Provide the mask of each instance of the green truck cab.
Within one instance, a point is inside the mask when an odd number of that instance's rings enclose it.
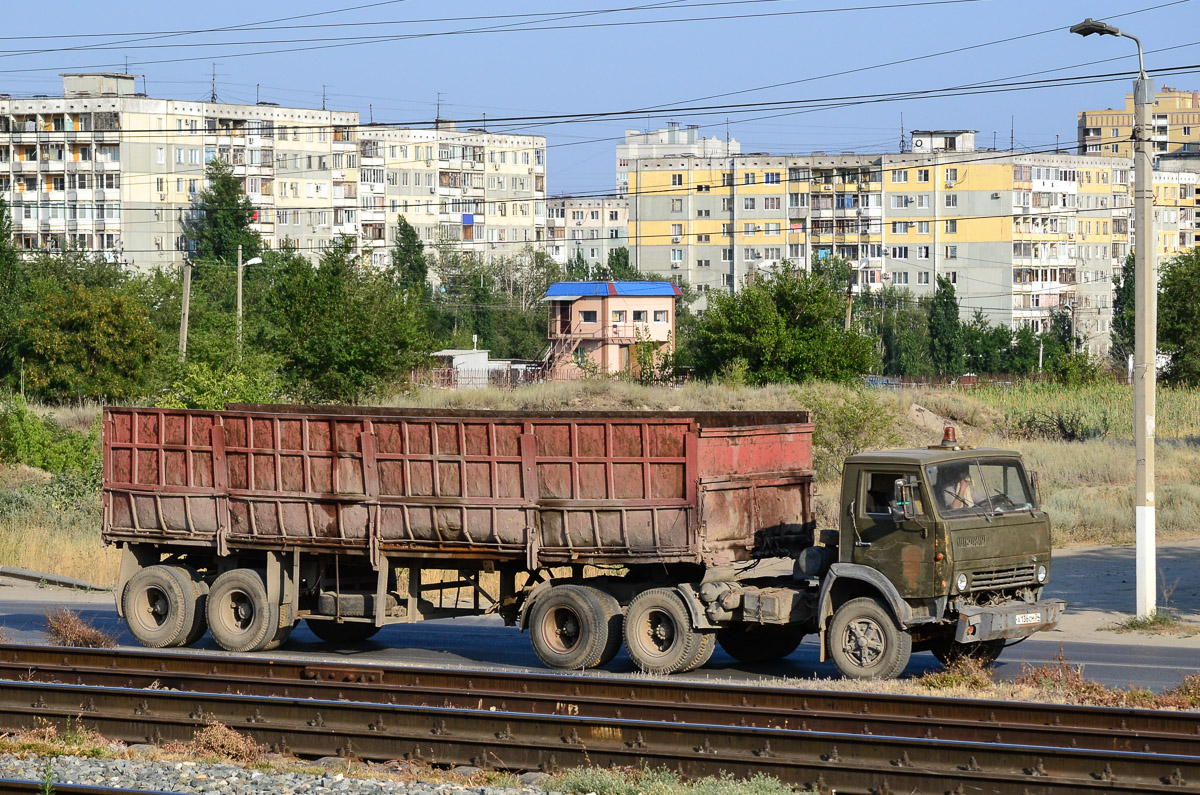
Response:
[[[931,651],[944,663],[968,655],[986,664],[994,661],[1007,643],[1056,626],[1066,602],[1041,597],[1050,576],[1051,542],[1048,516],[1038,505],[1036,481],[1015,451],[959,446],[948,432],[948,440],[935,447],[863,453],[846,458],[843,474],[840,529],[827,552],[828,568],[821,575],[817,625],[823,638],[822,650],[845,676],[855,678],[893,677],[904,669],[913,651]]]

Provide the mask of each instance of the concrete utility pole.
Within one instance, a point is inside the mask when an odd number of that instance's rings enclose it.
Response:
[[[1134,147],[1135,278],[1135,341],[1133,370],[1135,454],[1136,458],[1135,510],[1136,544],[1135,562],[1137,615],[1145,619],[1156,614],[1156,537],[1154,455],[1156,400],[1156,345],[1157,277],[1154,266],[1152,156],[1150,151],[1151,109],[1154,99],[1154,85],[1145,72],[1142,46],[1137,38],[1110,25],[1089,18],[1070,28],[1071,32],[1084,36],[1095,34],[1127,37],[1135,42],[1138,50],[1139,75],[1134,84],[1135,122],[1133,131]]]
[[[179,345],[179,359],[181,363],[185,361],[187,345],[188,321],[190,298],[191,270],[191,263],[190,258],[185,258],[183,274],[183,285],[181,319]]]

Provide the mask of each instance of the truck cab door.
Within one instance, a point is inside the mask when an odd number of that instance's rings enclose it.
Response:
[[[859,470],[854,499],[847,507],[849,514],[846,518],[854,532],[853,563],[872,567],[885,576],[904,598],[927,597],[933,575],[933,545],[932,522],[926,509],[927,496],[919,486],[915,492],[912,509],[907,517],[904,511],[892,512],[896,480],[918,474],[897,468],[865,467]]]

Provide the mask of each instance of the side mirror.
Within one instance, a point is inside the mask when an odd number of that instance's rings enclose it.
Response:
[[[913,506],[914,484],[905,478],[899,478],[894,483],[894,491],[893,500],[890,506],[890,510],[893,520],[898,521],[914,518],[916,514]]]
[[[1039,506],[1042,504],[1042,496],[1040,486],[1040,479],[1038,474],[1035,470],[1028,473],[1031,482],[1031,486],[1035,503]]]

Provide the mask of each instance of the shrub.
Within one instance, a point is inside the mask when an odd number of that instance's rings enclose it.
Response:
[[[99,423],[94,424],[90,432],[84,434],[61,427],[53,417],[38,418],[18,395],[0,399],[0,460],[35,467],[54,473],[90,473],[98,471],[101,458],[99,446]]]
[[[841,472],[843,462],[846,457],[862,451],[897,446],[901,441],[897,430],[899,418],[895,406],[887,404],[890,396],[871,392],[863,388],[834,388],[814,386],[803,386],[792,391],[796,400],[811,411],[814,424],[813,442],[815,467],[822,477],[831,477]]]
[[[1103,413],[1089,417],[1082,410],[1036,411],[1026,415],[1017,421],[1016,430],[1019,435],[1033,439],[1046,439],[1070,442],[1079,442],[1104,438],[1109,432],[1111,423],[1107,414]]]
[[[115,638],[110,634],[95,627],[80,616],[78,612],[65,608],[58,608],[47,614],[45,619],[47,630],[54,645],[87,648],[112,648],[116,646]]]
[[[280,387],[273,364],[266,362],[246,363],[250,366],[217,367],[205,362],[188,362],[181,369],[165,392],[155,401],[155,405],[162,408],[220,410],[224,408],[226,403],[271,403],[279,400]]]

